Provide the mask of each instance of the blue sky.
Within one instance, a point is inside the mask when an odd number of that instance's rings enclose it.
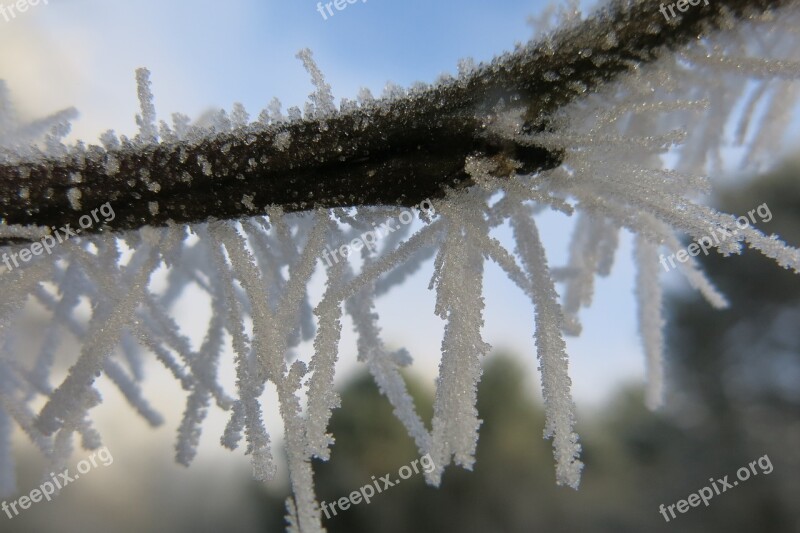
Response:
[[[144,65],[151,69],[157,111],[164,120],[175,110],[195,117],[210,107],[230,107],[235,101],[242,102],[253,116],[276,95],[286,106],[301,105],[313,88],[295,52],[308,46],[338,97],[354,97],[362,85],[379,95],[388,80],[406,86],[416,81],[432,82],[442,73],[455,73],[458,59],[466,56],[485,61],[532,36],[525,18],[542,10],[544,2],[511,0],[483,2],[360,0],[326,20],[317,12],[317,3],[309,0],[170,1],[49,0],[7,22],[0,19],[0,77],[8,82],[19,110],[34,117],[74,104],[82,114],[73,127],[73,137],[92,142],[107,128],[127,135],[135,132],[134,114],[138,111],[133,70]],[[631,252],[628,237],[624,238],[612,277],[598,284],[594,307],[584,314],[584,334],[568,341],[575,392],[580,407],[593,408],[620,382],[643,380],[643,360],[636,331]],[[429,268],[400,291],[379,303],[385,337],[390,343],[408,346],[426,377],[432,377],[437,367],[442,324],[433,314],[433,294],[427,290]],[[538,381],[533,340],[533,308],[494,265],[487,266],[485,339],[492,345],[519,353],[530,366],[531,383]],[[564,264],[571,221],[559,215],[547,214],[537,218],[552,265]]]

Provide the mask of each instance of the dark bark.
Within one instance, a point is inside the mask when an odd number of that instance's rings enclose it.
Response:
[[[359,205],[414,205],[426,198],[441,198],[447,188],[471,185],[463,169],[465,156],[476,153],[521,161],[524,173],[555,167],[561,163],[561,154],[517,145],[487,135],[484,117],[500,100],[527,105],[527,129],[546,130],[549,117],[564,105],[621,75],[725,24],[724,12],[739,20],[789,2],[777,0],[714,0],[710,5],[691,6],[686,13],[668,23],[658,10],[659,2],[613,2],[609,8],[574,27],[560,30],[551,40],[532,43],[482,66],[464,79],[412,93],[402,99],[371,105],[323,119],[274,124],[244,137],[236,133],[219,134],[196,144],[185,142],[122,147],[111,152],[52,161],[0,165],[0,214],[6,223],[61,227],[69,222],[75,228],[78,217],[109,201],[117,217],[106,224],[95,224],[85,231],[117,231],[170,222],[189,223],[264,213],[267,206],[280,206],[288,211]],[[291,145],[282,151],[275,144],[276,136],[284,131],[291,135]],[[74,187],[80,191],[80,209],[72,209],[66,193]],[[111,155],[119,162],[119,170],[110,176],[103,161]],[[203,160],[212,166],[210,176],[203,172]],[[24,186],[28,193],[24,199],[19,192]]]

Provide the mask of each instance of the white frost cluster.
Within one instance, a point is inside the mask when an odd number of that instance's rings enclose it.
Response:
[[[780,20],[752,21],[693,45],[561,110],[547,133],[522,133],[519,103],[503,102],[485,120],[488,132],[514,142],[564,151],[566,160],[558,168],[532,175],[507,175],[516,162],[476,157],[465,160],[465,169],[478,186],[448,194],[413,234],[407,224],[381,241],[379,252],[326,266],[319,259],[326,246],[338,246],[400,212],[394,207],[365,207],[286,213],[274,208],[266,216],[75,238],[20,268],[0,275],[4,295],[0,304],[0,492],[13,493],[15,481],[10,436],[16,424],[58,469],[69,458],[76,435],[86,449],[101,446],[89,412],[101,400],[94,384],[104,376],[116,385],[134,409],[153,426],[163,423],[139,390],[146,357],[156,357],[189,394],[176,445],[176,461],[188,465],[195,455],[205,417],[212,406],[230,415],[220,443],[231,450],[243,445],[258,479],[269,479],[275,472],[271,439],[263,420],[261,398],[268,383],[276,389],[284,425],[293,495],[286,504],[290,532],[324,532],[314,490],[312,458],[328,459],[333,438],[327,431],[332,411],[340,405],[333,380],[344,314],[350,315],[358,338],[358,354],[422,454],[430,453],[437,468],[426,476],[436,486],[449,463],[472,468],[481,421],[475,405],[482,359],[491,348],[482,338],[484,261],[494,260],[534,305],[532,320],[546,413],[545,436],[553,439],[557,483],[578,487],[581,468],[564,335],[580,333],[579,311],[591,303],[595,277],[609,275],[622,228],[635,234],[639,314],[649,382],[647,404],[657,407],[663,394],[661,293],[657,257],[660,247],[677,250],[680,236],[701,237],[713,229],[735,229],[735,218],[696,202],[710,187],[705,174],[720,172],[726,130],[734,119],[735,142],[743,148],[742,168],[761,170],[784,134],[797,98],[798,9],[785,9]],[[436,291],[435,315],[445,322],[431,429],[419,416],[399,370],[412,362],[407,350],[390,351],[382,340],[374,302],[433,259],[431,289]],[[136,117],[140,132],[132,142],[107,131],[100,139],[107,150],[156,142],[194,141],[225,130],[246,139],[252,129],[304,118],[299,108],[289,109],[287,118],[276,100],[252,124],[242,105],[206,116],[195,124],[179,113],[158,125],[147,70],[136,72],[142,113]],[[72,109],[31,124],[20,124],[0,83],[0,158],[7,161],[62,155],[85,147],[62,145]],[[567,265],[551,269],[533,215],[547,207],[577,216]],[[330,88],[307,50],[298,55],[310,72],[315,88],[304,117],[318,119],[357,108],[385,105],[365,90],[336,109]],[[206,292],[213,306],[202,346],[194,350],[173,314],[175,303],[189,287]],[[750,227],[719,247],[722,254],[739,253],[743,243],[775,259],[782,266],[800,272],[800,252]],[[15,323],[25,318],[30,301],[51,315],[37,357],[15,357]],[[67,335],[79,341],[81,353],[61,382],[51,381],[60,345]],[[715,308],[727,303],[694,263],[681,271]],[[232,355],[236,370],[236,393],[227,393],[217,377],[220,359]],[[307,290],[311,277],[322,268],[328,283],[320,300],[313,302]],[[1,225],[0,236],[40,236],[43,229]],[[506,248],[491,232],[505,224],[512,229],[513,248]],[[150,281],[159,268],[168,271],[166,288],[156,291]],[[313,340],[314,354],[305,362],[296,351],[301,342]],[[559,16],[568,25],[579,19],[574,4]],[[119,172],[119,161],[107,156],[107,173]],[[406,91],[392,86],[385,98],[399,99]],[[461,76],[485,67],[464,62]],[[291,149],[292,138],[283,135],[278,149]],[[88,319],[78,308],[86,300],[92,304]],[[219,170],[208,163],[200,171],[212,176]],[[602,63],[602,49],[585,53]],[[69,191],[71,204],[80,206],[80,195]],[[730,112],[741,103],[744,114]]]

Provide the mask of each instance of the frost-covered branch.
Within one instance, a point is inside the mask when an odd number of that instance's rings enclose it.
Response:
[[[177,462],[188,466],[197,453],[204,422],[213,407],[229,419],[219,442],[250,456],[255,478],[267,480],[275,474],[273,427],[267,423],[267,405],[277,405],[283,427],[292,492],[286,507],[289,533],[325,532],[314,486],[314,463],[331,457],[330,417],[340,402],[334,386],[344,324],[353,323],[359,355],[421,454],[435,460],[426,480],[436,486],[449,466],[473,467],[481,419],[476,404],[483,358],[490,348],[483,336],[486,261],[492,260],[530,300],[545,412],[545,437],[553,437],[556,482],[577,488],[582,467],[565,336],[581,332],[581,310],[591,304],[597,278],[610,275],[625,230],[635,234],[640,329],[647,363],[651,407],[670,396],[662,323],[659,252],[682,253],[682,237],[694,238],[726,256],[751,248],[800,274],[800,251],[760,228],[739,226],[740,219],[702,204],[713,175],[732,165],[752,174],[772,164],[799,105],[800,0],[776,2],[717,0],[667,24],[651,0],[617,2],[587,23],[570,10],[559,22],[559,32],[477,69],[462,61],[459,77],[429,88],[391,89],[381,102],[362,91],[358,103],[343,101],[339,109],[309,50],[299,53],[316,87],[304,112],[292,107],[285,118],[276,101],[252,124],[242,105],[211,115],[203,127],[180,115],[158,125],[147,70],[138,71],[139,135],[129,140],[108,132],[100,138],[105,148],[62,145],[70,110],[22,127],[0,86],[0,179],[6,219],[0,225],[0,240],[25,240],[112,202],[117,215],[101,230],[140,229],[80,236],[51,249],[7,245],[0,252],[0,498],[15,489],[11,437],[19,428],[45,456],[50,472],[62,469],[78,438],[88,450],[102,445],[91,415],[108,381],[151,426],[163,420],[148,402],[141,383],[149,356],[164,366],[188,394],[174,449]],[[375,301],[431,267],[436,317],[444,323],[433,419],[421,418],[401,372],[413,359],[406,348],[388,349]],[[566,265],[555,265],[539,234],[537,216],[548,209],[576,217]],[[703,273],[701,261],[689,261],[675,269],[716,308],[728,302]],[[52,318],[41,330],[42,343],[33,359],[16,347],[26,319],[42,311]],[[198,307],[207,298],[211,317],[192,321],[204,337],[189,339],[179,299]],[[390,204],[411,204],[433,199],[415,224],[413,212]],[[731,130],[740,161],[731,158]],[[509,228],[513,247],[499,238]],[[713,243],[704,235],[729,236]]]
[[[755,13],[786,4],[789,0],[717,0],[701,9],[692,9],[668,22],[652,2],[617,1],[587,21],[570,24],[542,40],[530,43],[475,69],[465,62],[460,76],[437,84],[398,91],[376,101],[364,91],[357,102],[343,100],[339,111],[334,107],[330,91],[307,51],[299,55],[313,76],[317,90],[303,117],[296,109],[285,118],[277,105],[262,113],[258,121],[248,125],[248,115],[240,106],[227,119],[227,131],[210,135],[180,135],[189,126],[186,117],[173,114],[174,132],[162,122],[159,135],[146,71],[137,72],[142,113],[137,119],[141,133],[132,140],[104,134],[103,147],[79,145],[58,155],[37,153],[0,152],[0,217],[7,224],[59,227],[76,223],[77,217],[109,201],[117,213],[114,219],[83,229],[87,232],[133,229],[148,225],[162,226],[170,222],[191,223],[265,213],[268,206],[279,206],[288,211],[360,205],[414,205],[424,199],[442,197],[448,188],[472,184],[463,167],[465,158],[471,154],[521,162],[520,173],[553,168],[563,162],[561,151],[526,145],[491,134],[490,124],[500,103],[526,106],[524,131],[548,131],[550,116],[568,103],[627,72],[715,29],[728,28]],[[12,145],[23,144],[27,133],[20,130],[5,132]],[[63,116],[52,124],[38,123],[37,129],[49,126],[63,134]],[[32,237],[5,235],[5,242],[24,241]]]

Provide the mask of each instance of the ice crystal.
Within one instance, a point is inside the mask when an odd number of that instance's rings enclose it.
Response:
[[[565,155],[560,167],[530,175],[517,173],[520,163],[475,154],[463,164],[476,186],[440,198],[415,232],[406,224],[357,261],[321,262],[322,253],[398,214],[395,207],[365,207],[286,213],[277,208],[240,220],[142,229],[114,235],[80,235],[2,275],[4,297],[0,304],[0,492],[14,492],[15,476],[9,437],[17,424],[56,470],[68,459],[76,436],[87,449],[101,446],[89,413],[101,401],[94,382],[106,376],[153,427],[163,422],[140,391],[146,353],[164,365],[188,395],[175,446],[175,460],[188,466],[196,455],[204,420],[212,407],[227,412],[229,421],[219,442],[231,450],[243,444],[257,479],[269,479],[275,472],[271,437],[265,426],[261,398],[268,383],[276,389],[284,425],[293,495],[287,502],[288,529],[304,533],[324,531],[314,491],[312,459],[328,460],[334,437],[327,432],[332,411],[340,405],[333,383],[343,320],[349,314],[358,339],[358,360],[364,363],[422,455],[430,453],[436,466],[426,479],[436,486],[450,462],[471,469],[481,423],[476,405],[482,358],[491,349],[481,336],[484,312],[483,276],[486,259],[494,261],[533,303],[532,325],[545,405],[545,436],[553,439],[557,483],[578,487],[581,465],[564,335],[580,333],[580,310],[591,303],[596,277],[610,274],[622,228],[635,235],[639,316],[648,380],[647,405],[658,406],[664,393],[659,250],[678,251],[681,236],[700,238],[712,229],[733,233],[732,240],[715,244],[721,254],[739,253],[744,245],[759,250],[785,268],[800,272],[800,251],[751,227],[735,233],[736,218],[697,203],[710,186],[705,174],[724,171],[721,153],[725,126],[736,119],[736,139],[745,149],[742,168],[761,170],[787,128],[789,111],[796,103],[800,65],[788,59],[800,48],[796,30],[800,12],[792,7],[776,22],[751,21],[693,44],[592,94],[584,83],[565,83],[564,91],[581,96],[557,114],[546,131],[523,132],[524,103],[513,99],[482,119],[487,133],[508,142],[557,150]],[[179,113],[158,124],[148,70],[138,69],[139,132],[133,141],[106,131],[100,139],[106,150],[133,150],[159,142],[183,163],[189,156],[183,146],[225,131],[247,146],[255,133],[291,121],[325,118],[366,108],[395,105],[407,91],[389,84],[381,101],[365,89],[336,109],[331,89],[307,49],[297,54],[311,75],[315,90],[304,114],[295,106],[284,116],[276,99],[251,124],[246,109],[237,103],[230,114],[215,111],[194,122]],[[405,349],[390,351],[381,338],[375,299],[400,285],[433,258],[431,289],[436,291],[435,315],[445,323],[431,430],[419,416],[399,370],[413,360]],[[0,82],[0,155],[11,162],[34,158],[95,157],[110,176],[120,171],[116,155],[61,143],[75,111],[69,109],[32,124],[21,124]],[[533,215],[545,207],[577,216],[566,266],[551,268]],[[207,293],[213,309],[202,344],[195,350],[173,316],[174,304],[190,285]],[[37,357],[21,361],[12,350],[16,325],[28,300],[38,302],[51,316]],[[728,304],[692,260],[678,269],[714,308]],[[81,354],[60,383],[50,382],[63,337],[78,339]],[[549,11],[533,25],[541,31],[554,18],[564,27],[578,23],[577,1],[566,9]],[[229,142],[213,163],[201,156],[190,163],[207,176],[225,175]],[[221,358],[232,356],[236,375],[235,395],[225,393],[217,373]],[[3,238],[39,239],[51,229],[1,224]],[[580,54],[602,65],[605,47],[614,46],[621,37],[609,33],[598,49],[584,48]],[[328,280],[321,299],[313,303],[307,285],[317,270]],[[513,247],[508,248],[490,233],[505,223],[512,229]],[[293,149],[292,134],[281,129],[273,142],[280,151]],[[156,269],[167,269],[167,288],[156,292],[151,281]],[[160,190],[159,178],[143,168],[138,177],[153,191]],[[313,340],[313,354],[306,362],[296,354],[300,342]],[[543,74],[553,84],[574,74],[562,68]],[[78,188],[66,191],[72,209],[83,208]],[[459,83],[477,67],[468,59],[459,65]],[[238,201],[255,212],[255,191]],[[84,299],[92,303],[88,319],[77,308]],[[251,167],[269,164],[265,157],[246,160]],[[159,213],[159,202],[148,203],[150,214]],[[38,413],[30,406],[45,399]],[[178,178],[191,184],[190,172]],[[744,111],[733,116],[737,102]]]

